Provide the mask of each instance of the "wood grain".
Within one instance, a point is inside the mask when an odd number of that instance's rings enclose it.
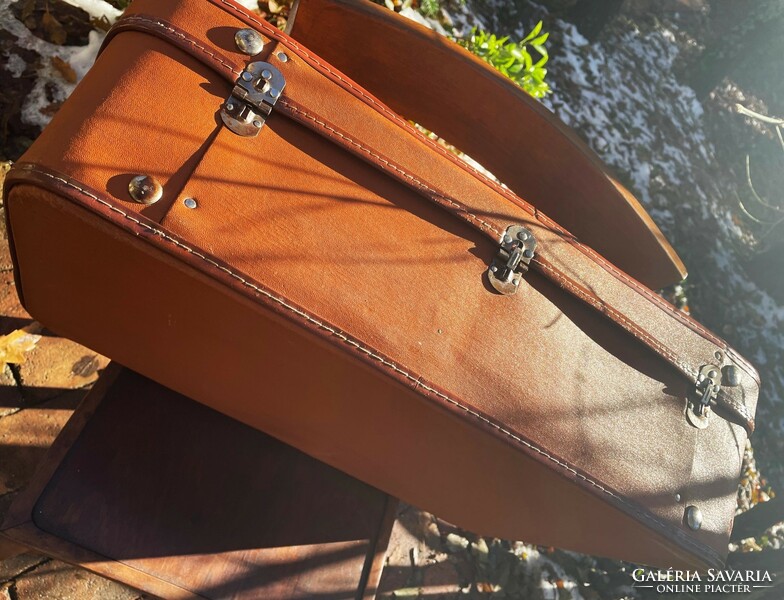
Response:
[[[61,559],[78,564],[148,592],[167,598],[356,598],[375,593],[397,502],[390,497],[269,437],[129,371],[114,368],[78,409],[33,483],[15,503],[4,526],[10,538]]]

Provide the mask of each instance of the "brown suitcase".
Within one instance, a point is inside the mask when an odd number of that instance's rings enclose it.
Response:
[[[30,485],[15,500],[3,524],[0,542],[8,538],[45,554],[80,566],[162,598],[241,599],[327,598],[348,600],[375,596],[396,511],[396,500],[259,432],[200,405],[130,371],[111,364],[55,442]]]
[[[578,240],[534,207],[424,138],[385,105],[311,51],[228,0],[137,0],[115,27],[96,65],[6,181],[5,195],[19,291],[26,308],[50,328],[85,344],[167,386],[251,425],[381,489],[473,531],[668,567],[721,566],[727,550],[743,447],[752,427],[759,383],[754,368],[722,341]]]

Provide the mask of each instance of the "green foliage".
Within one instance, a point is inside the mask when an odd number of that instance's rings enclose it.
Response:
[[[467,38],[457,41],[461,45],[511,79],[535,98],[542,98],[552,91],[545,80],[547,72],[545,65],[548,59],[548,54],[544,45],[550,33],[543,33],[541,20],[524,39],[517,43],[510,42],[508,37],[501,38],[474,27]],[[536,58],[532,55],[530,49],[536,53]]]
[[[439,14],[441,6],[441,0],[419,0],[419,10],[422,15],[429,18],[435,18]]]

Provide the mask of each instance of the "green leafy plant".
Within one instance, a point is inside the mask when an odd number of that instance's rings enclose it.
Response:
[[[461,45],[511,79],[535,98],[542,98],[552,91],[545,80],[547,73],[545,66],[548,60],[548,54],[544,45],[550,33],[542,33],[542,22],[540,21],[525,38],[518,42],[510,42],[508,36],[500,38],[495,35],[474,27],[468,37],[456,41]],[[532,56],[531,50],[537,54]]]
[[[420,13],[426,17],[431,18],[435,18],[439,13],[441,9],[441,0],[419,0],[419,9]]]

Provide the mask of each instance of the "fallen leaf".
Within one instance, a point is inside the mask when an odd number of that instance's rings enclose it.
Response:
[[[65,44],[67,36],[66,30],[58,20],[47,11],[43,14],[41,22],[49,42],[61,45]]]
[[[51,63],[67,82],[72,83],[77,83],[77,77],[76,73],[69,63],[57,56],[52,56]]]
[[[106,16],[107,15],[103,15],[99,18],[93,17],[90,20],[90,24],[95,28],[103,31],[108,32],[112,25],[112,24]]]
[[[0,337],[0,369],[4,369],[6,364],[10,363],[17,364],[21,364],[25,362],[26,358],[26,353],[34,349],[41,338],[41,335],[32,334],[22,329],[18,329],[6,335]]]

